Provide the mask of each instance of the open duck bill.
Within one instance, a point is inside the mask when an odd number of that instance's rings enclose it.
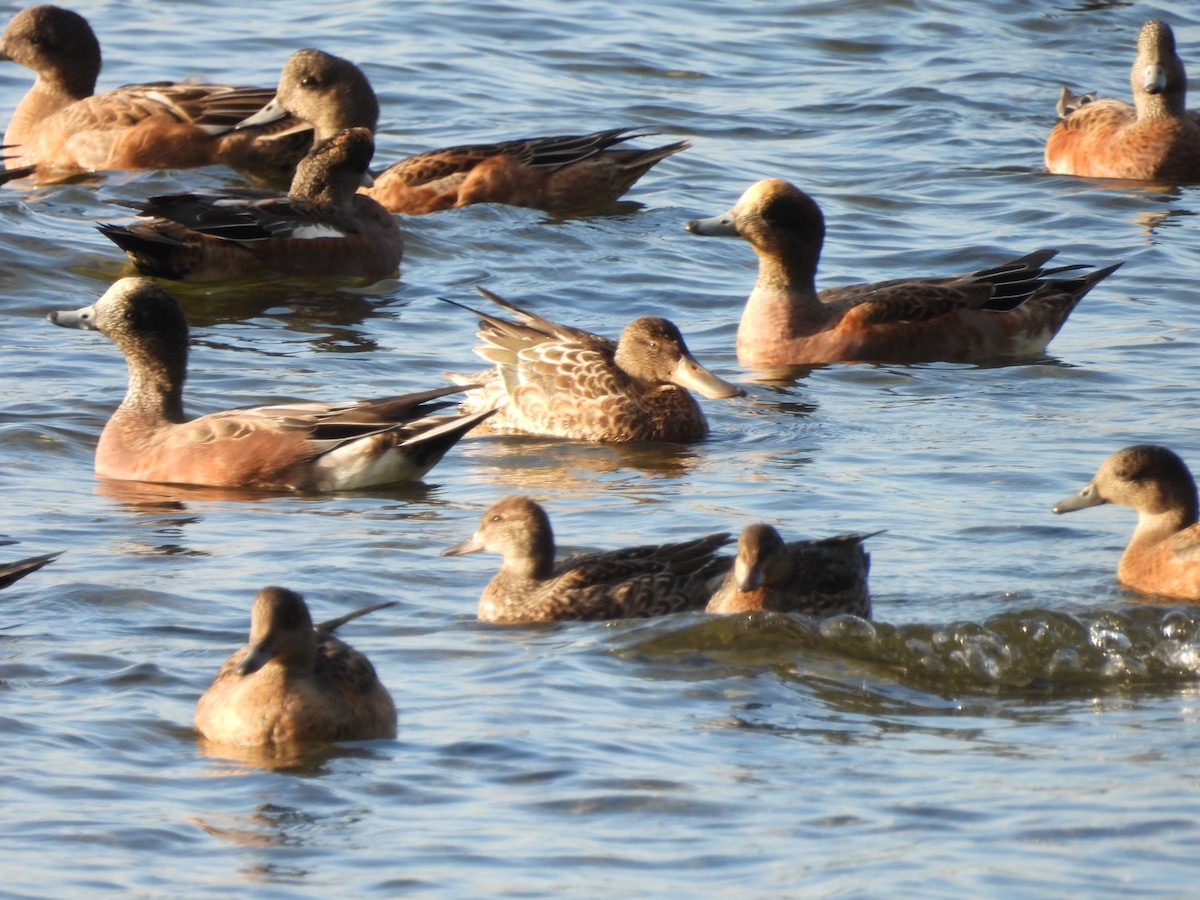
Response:
[[[1080,491],[1061,500],[1052,507],[1052,512],[1060,514],[1106,504],[1110,501],[1100,496],[1094,484],[1089,484]]]
[[[684,354],[680,359],[669,379],[671,383],[692,390],[710,399],[721,399],[745,396],[744,390],[720,378],[702,366],[688,354]]]

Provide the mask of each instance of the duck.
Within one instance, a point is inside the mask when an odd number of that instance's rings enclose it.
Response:
[[[188,192],[152,197],[146,202],[128,202],[145,220],[128,225],[100,224],[97,229],[121,248],[141,273],[156,277],[197,282],[272,274],[291,277],[349,276],[372,282],[397,274],[405,244],[394,217],[374,200],[356,193],[374,150],[373,137],[367,128],[343,130],[317,144],[300,162],[287,195],[262,190],[229,188],[212,192]]]
[[[39,181],[54,181],[89,172],[190,167],[223,164],[257,179],[286,184],[298,161],[313,144],[312,128],[291,118],[248,129],[234,129],[238,123],[271,100],[273,89],[219,84],[165,81],[124,86],[102,94],[94,93],[102,62],[99,42],[84,16],[50,4],[22,9],[11,19],[0,38],[0,57],[33,69],[36,81],[17,106],[5,130],[4,143],[19,150],[4,162],[8,168],[32,166]]]
[[[619,146],[630,140],[654,134],[631,128],[616,128],[585,134],[530,137],[504,141],[456,146],[429,151],[400,160],[374,176],[374,185],[361,189],[394,213],[417,215],[480,203],[498,203],[558,212],[598,206],[615,201],[660,161],[691,146],[686,139],[650,149],[633,149]],[[379,105],[368,79],[353,62],[312,48],[295,51],[284,64],[275,98],[242,124],[260,128],[288,115],[313,125],[318,139],[347,127],[377,128]]]
[[[1177,52],[1174,34],[1168,23],[1155,19],[1143,23],[1138,36],[1136,54],[1130,76],[1133,104],[1114,98],[1098,98],[1094,92],[1076,96],[1064,85],[1058,105],[1059,118],[1045,142],[1045,164],[1050,173],[1088,177],[1180,183],[1200,181],[1200,114],[1186,110],[1187,79],[1183,62]]]
[[[876,534],[845,534],[822,539],[785,542],[777,529],[768,523],[755,523],[746,527],[739,536],[737,553],[732,567],[712,594],[706,609],[709,613],[723,614],[753,612],[795,612],[817,617],[847,614],[865,618],[872,617],[868,582],[870,555],[863,549],[863,542]]]
[[[1051,510],[1061,514],[1110,503],[1131,507],[1138,512],[1137,526],[1118,563],[1117,578],[1121,584],[1138,592],[1187,601],[1200,601],[1200,530],[1197,494],[1194,478],[1184,461],[1170,449],[1159,445],[1146,444],[1127,447],[1113,453],[1103,461],[1092,480],[1080,491],[1061,500]]]
[[[0,589],[6,588],[21,579],[47,565],[65,551],[58,551],[24,559],[0,565]],[[2,541],[1,543],[8,543],[11,541]]]
[[[414,481],[424,476],[461,437],[490,415],[489,411],[468,415],[432,413],[453,404],[439,399],[463,389],[458,386],[369,400],[336,403],[298,402],[235,409],[188,419],[183,410],[183,387],[187,372],[188,326],[179,304],[162,286],[147,278],[129,277],[117,281],[92,305],[76,310],[50,313],[49,320],[57,325],[98,331],[114,342],[125,356],[130,378],[125,398],[104,427],[95,454],[95,474],[103,479],[198,486],[314,492],[352,490]]]
[[[395,703],[367,657],[336,637],[333,632],[343,624],[374,611],[394,605],[394,601],[372,605],[315,626],[303,597],[296,591],[269,585],[258,592],[252,606],[249,642],[226,660],[197,704],[193,724],[202,737],[215,744],[246,747],[395,738],[398,727]]]
[[[466,414],[498,409],[485,427],[490,432],[520,433],[608,443],[659,441],[686,442],[698,440],[708,434],[708,422],[689,389],[713,400],[746,395],[744,390],[720,378],[694,360],[677,326],[660,316],[641,316],[627,325],[617,341],[556,323],[521,308],[481,286],[480,294],[516,316],[515,322],[442,298],[480,318],[478,355],[496,364],[492,369],[471,375],[446,373],[457,385],[470,386],[459,409]]]
[[[747,188],[729,213],[687,222],[686,230],[702,236],[738,236],[749,242],[759,257],[759,274],[742,315],[737,334],[737,358],[744,367],[767,370],[841,362],[876,362],[977,361],[1035,356],[1042,353],[1076,305],[1098,283],[1120,267],[1119,263],[1078,276],[1048,278],[1083,266],[1044,267],[1056,250],[1043,250],[965,275],[929,278],[909,278],[815,290],[815,274],[825,235],[824,215],[814,198],[785,180],[770,177]]]
[[[484,589],[478,604],[478,619],[499,624],[648,617],[688,610],[703,610],[711,592],[708,584],[730,566],[729,558],[715,554],[732,537],[727,533],[714,533],[691,541],[579,554],[555,562],[555,543],[548,515],[540,504],[526,495],[513,495],[500,500],[486,511],[476,532],[466,540],[441,552],[445,557],[487,550],[502,555],[501,568]]]

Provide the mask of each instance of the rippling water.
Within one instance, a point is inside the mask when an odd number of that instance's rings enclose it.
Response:
[[[178,289],[194,327],[190,409],[199,412],[280,397],[347,398],[423,388],[472,363],[473,321],[435,298],[471,301],[476,282],[563,320],[615,335],[634,314],[662,312],[679,323],[699,359],[750,388],[746,400],[705,403],[714,436],[686,449],[610,448],[521,439],[467,439],[416,488],[320,498],[243,495],[96,483],[90,471],[95,438],[124,389],[124,363],[103,338],[49,327],[46,312],[88,304],[126,269],[92,224],[122,216],[112,200],[226,181],[220,170],[123,175],[61,187],[1,191],[0,473],[8,558],[67,548],[55,564],[5,592],[0,644],[3,891],[12,896],[434,893],[442,895],[841,895],[1186,894],[1195,886],[1200,735],[1200,611],[1139,603],[1113,580],[1134,514],[1111,507],[1057,520],[1048,507],[1083,484],[1106,454],[1130,442],[1161,441],[1200,466],[1193,401],[1197,343],[1196,189],[1149,189],[1046,176],[1040,162],[1060,83],[1125,96],[1136,28],[1153,15],[1173,23],[1184,59],[1200,69],[1200,21],[1191,4],[873,2],[753,3],[375,2],[246,6],[218,3],[158,5],[133,22],[124,3],[80,4],[105,46],[103,85],[190,75],[271,84],[290,50],[313,45],[360,61],[382,98],[379,160],[457,142],[635,124],[694,140],[694,149],[665,161],[605,216],[558,219],[530,210],[482,206],[404,221],[409,248],[400,279],[369,285],[282,282]],[[1043,360],[1017,367],[833,365],[783,384],[758,384],[735,364],[733,334],[756,267],[749,247],[685,234],[685,220],[725,210],[752,180],[778,174],[813,192],[829,219],[823,284],[968,270],[1041,247],[1060,247],[1064,262],[1128,263],[1085,299]],[[495,557],[439,558],[498,496],[520,490],[545,499],[564,550],[605,548],[772,521],[793,535],[886,529],[870,541],[875,621],[684,616],[652,621],[513,628],[478,624],[473,611]],[[211,756],[189,727],[195,702],[224,657],[244,639],[252,593],[271,582],[302,590],[320,619],[387,598],[400,604],[347,626],[344,637],[370,655],[401,708],[400,737],[277,762]],[[31,80],[23,68],[0,66],[0,106],[6,117]]]

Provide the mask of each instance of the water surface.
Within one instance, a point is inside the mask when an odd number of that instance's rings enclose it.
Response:
[[[95,438],[124,390],[124,363],[102,337],[50,327],[46,312],[91,303],[126,267],[93,223],[121,218],[114,200],[228,182],[222,170],[123,174],[65,186],[1,191],[0,470],[8,558],[66,548],[67,555],[5,593],[0,645],[3,888],[10,896],[304,894],[840,896],[1187,893],[1195,883],[1200,732],[1200,611],[1140,602],[1113,578],[1134,514],[1110,507],[1056,519],[1049,506],[1084,484],[1104,455],[1131,442],[1160,441],[1200,465],[1193,401],[1198,344],[1196,190],[1101,183],[1045,175],[1040,158],[1061,83],[1125,97],[1135,31],[1154,15],[1173,23],[1183,58],[1200,68],[1200,21],[1190,4],[869,2],[755,3],[375,2],[241,6],[163,3],[133,19],[124,3],[80,3],[106,50],[102,86],[185,75],[269,84],[292,49],[314,45],[360,62],[383,102],[378,159],[465,141],[631,125],[693,140],[603,215],[560,219],[530,210],[482,206],[403,221],[409,247],[399,278],[378,283],[246,283],[177,289],[194,328],[189,404],[196,413],[283,397],[341,399],[434,387],[445,370],[474,369],[474,321],[436,298],[473,302],[476,282],[569,323],[615,335],[632,316],[659,312],[679,323],[699,360],[748,388],[746,400],[704,403],[714,435],[688,448],[609,448],[530,439],[466,439],[417,487],[315,498],[98,484],[90,471]],[[1059,247],[1064,263],[1127,264],[1082,303],[1043,359],[1016,366],[829,366],[771,385],[738,368],[732,339],[756,266],[746,244],[692,237],[682,223],[727,209],[746,186],[764,176],[788,177],[817,197],[829,221],[822,284],[966,271],[1042,247]],[[608,548],[772,521],[792,536],[886,529],[870,541],[876,623],[684,615],[654,621],[495,628],[473,615],[495,557],[439,558],[500,495],[521,491],[545,500],[563,549]],[[399,740],[351,745],[278,763],[213,755],[189,727],[195,702],[223,659],[244,639],[253,592],[273,582],[303,591],[320,620],[386,598],[400,605],[348,625],[343,636],[370,655],[402,712]],[[0,66],[0,112],[7,116],[31,80],[23,68]]]

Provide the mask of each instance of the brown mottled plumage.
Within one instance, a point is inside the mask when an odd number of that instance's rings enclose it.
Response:
[[[1172,450],[1156,445],[1138,445],[1125,448],[1109,456],[1101,465],[1092,481],[1079,492],[1058,502],[1053,508],[1054,513],[1064,513],[1108,503],[1130,506],[1138,512],[1138,524],[1118,564],[1117,577],[1123,585],[1142,592],[1191,601],[1200,601],[1200,527],[1196,484],[1186,464]]]
[[[17,12],[4,31],[0,56],[35,70],[38,78],[15,110],[6,131],[5,144],[19,145],[17,154],[4,162],[10,168],[35,164],[39,179],[57,179],[76,172],[127,169],[179,168],[222,163],[258,178],[286,183],[297,162],[312,145],[312,129],[293,119],[236,132],[234,126],[271,98],[271,89],[213,84],[160,82],[125,86],[103,94],[93,94],[102,63],[99,43],[86,20],[74,12],[44,4]]]
[[[1133,104],[1111,98],[1097,99],[1094,93],[1077,96],[1064,87],[1058,106],[1060,118],[1048,137],[1045,149],[1045,163],[1051,173],[1093,177],[1160,181],[1174,183],[1200,181],[1200,116],[1186,109],[1187,80],[1183,62],[1177,54],[1174,35],[1169,25],[1159,20],[1149,20],[1140,29],[1135,60],[1130,75]]]
[[[397,716],[394,704],[367,657],[333,636],[334,629],[364,614],[393,605],[391,601],[367,607],[315,626],[300,594],[280,587],[266,587],[259,592],[252,607],[249,643],[229,657],[197,704],[194,727],[208,740],[222,745],[251,746],[389,738],[396,736]]]
[[[797,612],[815,616],[850,614],[869,619],[871,610],[867,580],[870,558],[861,545],[870,535],[850,534],[815,540],[806,540],[785,543],[774,526],[759,523],[746,527],[739,538],[737,555],[734,564],[712,596],[707,607],[709,613],[736,613],[760,611]]]
[[[187,369],[188,328],[179,304],[159,285],[144,278],[127,278],[117,281],[94,305],[72,312],[51,313],[54,324],[99,331],[116,343],[125,355],[130,374],[127,395],[105,427],[96,450],[95,469],[97,476],[124,480],[222,487],[289,489],[312,491],[349,490],[419,479],[465,434],[489,415],[430,415],[451,404],[436,400],[461,388],[441,388],[413,394],[344,403],[295,403],[236,409],[188,420],[183,411],[182,392]]]
[[[1079,265],[1047,269],[1043,266],[1057,251],[1042,250],[992,268],[961,276],[899,279],[816,291],[815,274],[825,235],[824,217],[814,199],[784,180],[766,179],[751,186],[727,214],[688,222],[687,229],[697,234],[743,237],[759,256],[759,274],[740,321],[736,345],[739,361],[746,367],[766,369],[846,361],[913,362],[935,360],[975,361],[984,359],[1029,356],[1041,353],[1075,306],[1091,288],[1118,268],[1120,263],[1080,276],[1050,280],[1047,276],[1084,267]]]
[[[522,309],[481,287],[482,295],[515,314],[520,321],[513,322],[449,301],[480,316],[482,345],[475,352],[496,364],[494,369],[473,375],[449,375],[459,384],[480,386],[468,391],[461,409],[466,413],[498,408],[498,413],[486,426],[491,431],[525,433],[602,442],[698,440],[708,433],[707,421],[688,388],[714,399],[745,395],[743,390],[713,375],[692,358],[677,327],[664,318],[643,315],[626,326],[618,342],[575,328],[560,325]]]
[[[527,138],[496,143],[464,145],[425,152],[399,161],[377,175],[372,186],[362,190],[393,212],[416,214],[488,202],[557,210],[603,204],[617,199],[657,162],[690,146],[686,140],[646,150],[612,149],[619,143],[647,135],[626,127],[587,134]],[[318,50],[308,49],[295,52],[285,64],[275,99],[244,124],[261,125],[287,113],[314,125],[319,139],[340,129],[358,126],[376,129],[379,109],[375,94],[364,74],[353,63]]]
[[[123,249],[142,273],[152,276],[193,281],[273,274],[295,276],[350,276],[375,280],[396,274],[403,252],[403,239],[393,216],[374,200],[355,193],[365,176],[374,147],[370,130],[361,128],[339,132],[319,143],[300,163],[287,196],[261,190],[229,189],[213,192],[191,192],[153,197],[145,203],[129,202],[145,220],[128,226],[100,225],[99,230]]]
[[[43,567],[60,555],[64,551],[60,551],[0,565],[0,588],[5,588],[29,574]]]
[[[592,620],[654,616],[690,609],[702,609],[711,593],[708,584],[730,566],[730,559],[713,554],[730,539],[728,534],[714,534],[684,543],[641,546],[627,549],[580,554],[555,562],[555,545],[549,519],[540,505],[526,496],[511,496],[495,504],[484,514],[479,528],[469,540],[443,551],[443,555],[456,555],[485,550],[503,555],[500,571],[492,578],[479,599],[478,618],[499,624],[563,620]]]

